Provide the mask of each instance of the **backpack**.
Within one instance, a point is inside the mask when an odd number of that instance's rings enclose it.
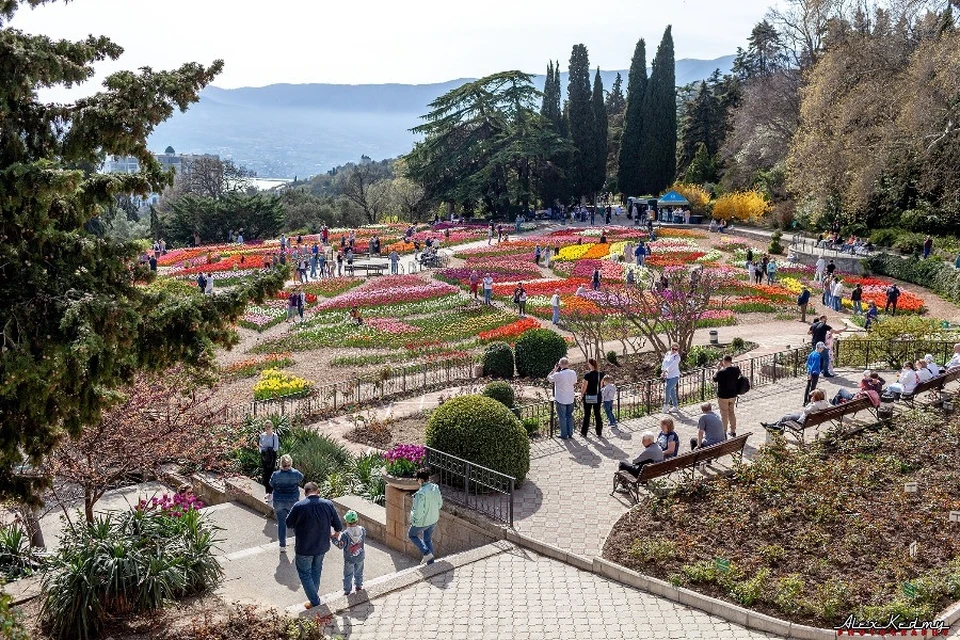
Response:
[[[750,380],[746,377],[741,374],[737,381],[737,395],[743,395],[749,392],[751,388]]]

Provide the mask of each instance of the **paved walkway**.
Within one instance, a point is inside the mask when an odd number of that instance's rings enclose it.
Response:
[[[613,474],[619,461],[635,457],[641,449],[641,435],[646,429],[659,434],[659,421],[665,414],[657,414],[623,422],[618,430],[604,429],[604,439],[598,439],[593,432],[585,439],[579,437],[579,424],[575,430],[575,438],[568,441],[546,438],[534,443],[531,453],[531,468],[527,478],[514,494],[515,528],[526,535],[587,558],[600,555],[605,538],[616,521],[632,506],[627,496],[620,494],[610,495]],[[748,460],[767,437],[759,422],[773,422],[785,414],[800,410],[806,381],[802,379],[789,379],[770,386],[759,387],[742,397],[737,407],[739,434],[753,432],[744,452]],[[699,404],[681,407],[681,414],[674,417],[682,453],[689,450],[691,438],[696,436]],[[838,371],[839,377],[821,381],[820,387],[827,391],[829,400],[840,386],[851,389],[859,382],[860,372]]]
[[[571,566],[519,549],[509,551],[433,577],[375,600],[357,605],[333,618],[325,632],[355,640],[403,640],[411,637],[420,640],[505,640],[664,638],[755,639],[776,637],[754,631],[579,570]]]

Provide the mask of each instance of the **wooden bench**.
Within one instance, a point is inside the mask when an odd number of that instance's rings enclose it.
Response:
[[[699,448],[684,454],[660,462],[643,465],[639,476],[633,476],[629,471],[619,470],[614,474],[611,496],[621,487],[633,498],[634,503],[639,502],[639,490],[641,485],[645,485],[650,480],[669,475],[676,471],[683,471],[692,481],[696,469],[699,465],[709,463],[727,455],[733,455],[741,459],[747,438],[753,434],[750,432],[707,447]]]
[[[806,429],[830,422],[836,423],[841,428],[845,418],[865,410],[872,412],[879,423],[875,407],[869,398],[863,397],[808,414],[802,423],[792,420],[785,421],[781,423],[785,430],[795,437],[799,443],[804,444],[804,433]]]
[[[374,263],[355,263],[346,265],[345,270],[346,274],[353,276],[357,270],[364,270],[368,277],[373,271],[375,275],[382,275],[387,268],[387,265]]]
[[[901,394],[901,400],[913,406],[916,397],[925,392],[934,392],[938,398],[946,385],[960,379],[960,368],[954,368],[917,385],[912,394]]]

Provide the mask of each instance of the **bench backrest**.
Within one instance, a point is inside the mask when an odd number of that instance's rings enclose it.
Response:
[[[918,384],[914,391],[914,395],[935,389],[943,389],[946,384],[960,379],[960,368],[954,368],[954,369],[946,371],[938,376],[932,378],[925,382]]]
[[[692,451],[661,462],[643,465],[638,481],[644,481],[672,473],[674,471],[694,466],[699,463],[714,460],[724,456],[742,451],[748,437],[753,434],[750,432],[731,439],[706,447],[696,449]]]
[[[873,406],[869,398],[863,397],[836,406],[811,413],[805,419],[803,423],[804,428],[835,420],[849,414],[855,413]]]

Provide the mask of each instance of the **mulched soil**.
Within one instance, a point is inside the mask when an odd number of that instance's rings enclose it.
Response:
[[[764,448],[753,461],[728,476],[698,481],[662,498],[647,497],[616,524],[606,542],[602,556],[633,569],[798,623],[832,627],[852,613],[885,621],[893,610],[930,620],[960,596],[960,537],[948,519],[949,511],[960,509],[960,416],[945,422],[943,416],[929,409],[898,416],[894,434],[874,432],[843,440],[833,450],[818,446]],[[909,602],[900,592],[905,582],[917,584],[921,595]],[[919,493],[905,493],[904,482],[919,482]],[[731,561],[727,573],[716,568],[718,557]],[[915,558],[908,553],[912,542],[918,543]]]

